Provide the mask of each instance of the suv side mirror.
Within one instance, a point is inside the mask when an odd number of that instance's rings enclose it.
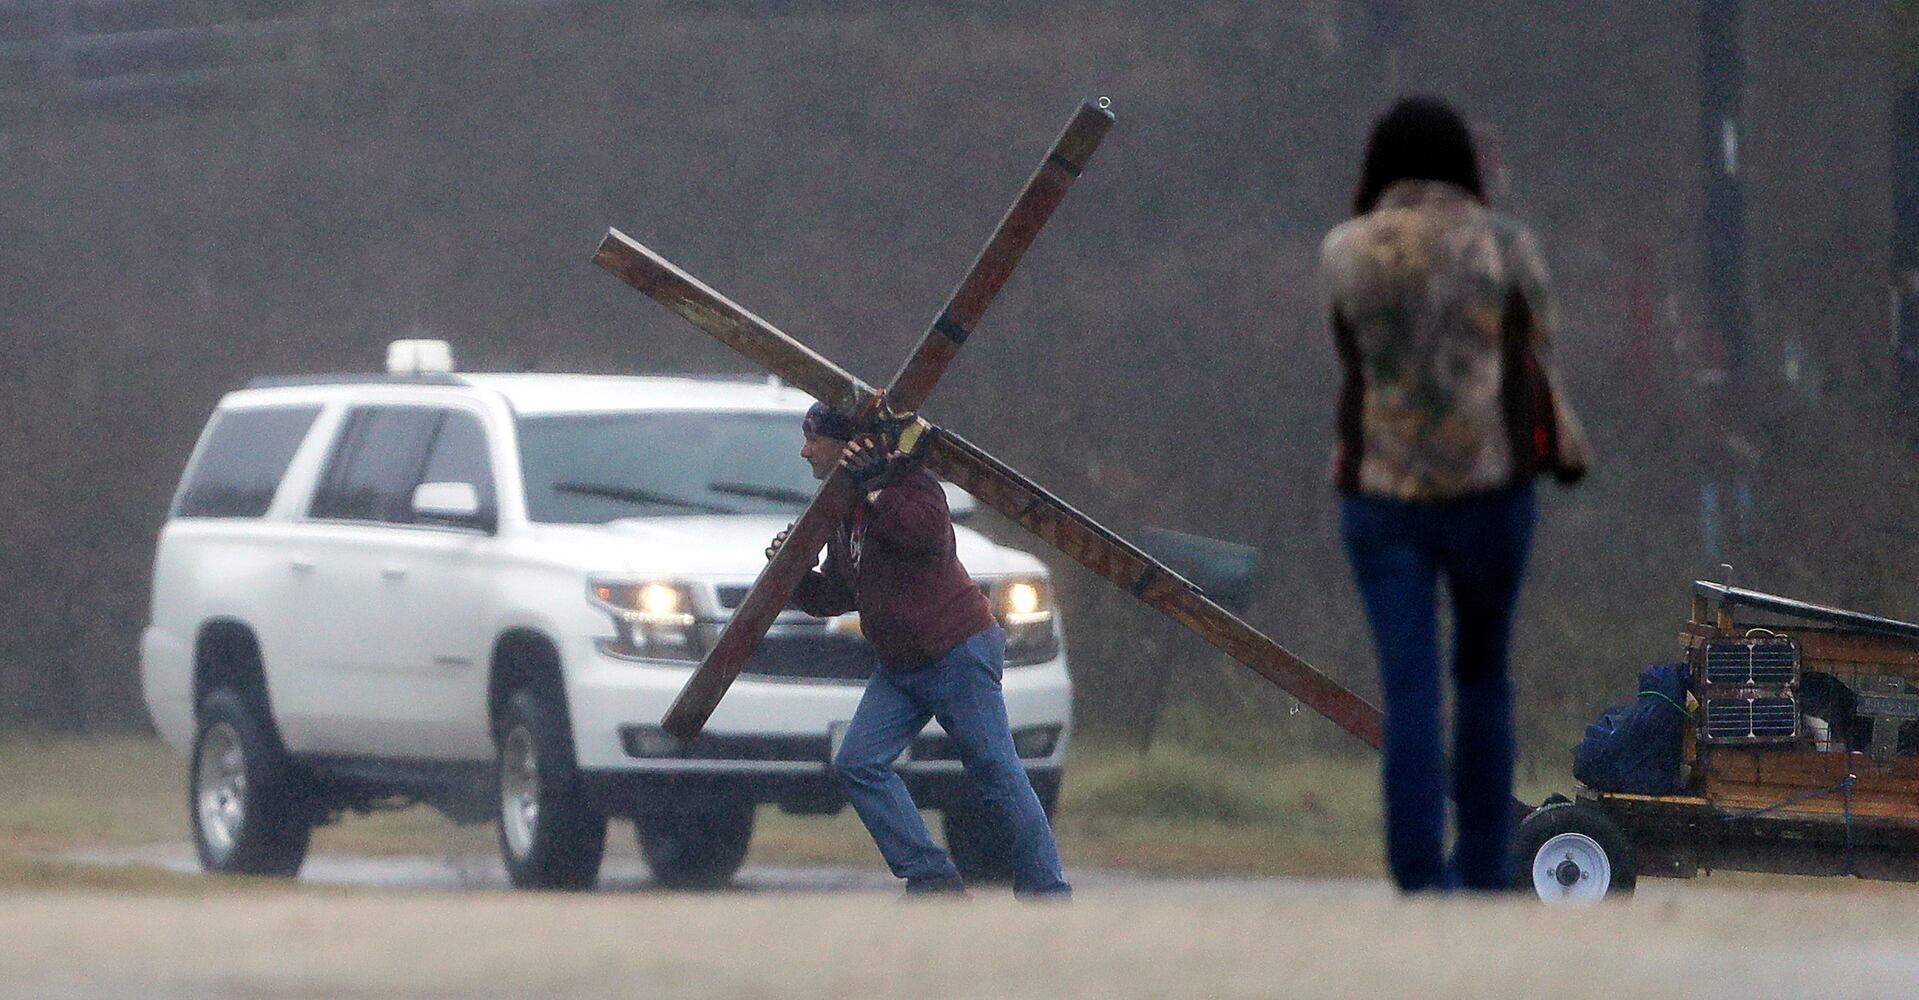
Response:
[[[941,479],[940,484],[945,494],[951,520],[955,523],[961,523],[972,518],[978,512],[978,502],[973,496],[954,484]]]
[[[418,522],[474,529],[490,532],[494,529],[494,518],[491,512],[483,510],[476,487],[469,482],[435,482],[421,484],[415,489],[412,500],[413,513]]]

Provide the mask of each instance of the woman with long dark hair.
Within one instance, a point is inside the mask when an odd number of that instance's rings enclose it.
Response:
[[[1554,318],[1540,249],[1524,226],[1488,209],[1471,133],[1457,112],[1437,99],[1403,99],[1375,124],[1349,219],[1329,233],[1322,248],[1322,266],[1343,376],[1333,477],[1342,494],[1342,537],[1371,626],[1381,674],[1385,719],[1383,776],[1389,870],[1402,891],[1457,887],[1492,890],[1508,885],[1514,738],[1508,645],[1535,518],[1532,478],[1548,470],[1567,483],[1583,474],[1588,459],[1583,434],[1557,384],[1548,349]],[[1450,780],[1458,827],[1452,862],[1443,860],[1448,764],[1441,741],[1437,589],[1443,579],[1452,603],[1455,711]]]

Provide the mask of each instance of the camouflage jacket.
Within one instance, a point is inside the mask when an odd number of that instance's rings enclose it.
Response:
[[[1322,272],[1345,376],[1334,465],[1335,482],[1344,491],[1407,500],[1438,500],[1490,492],[1550,470],[1567,482],[1579,477],[1588,462],[1584,434],[1558,383],[1548,345],[1555,318],[1540,248],[1525,227],[1488,209],[1463,189],[1438,181],[1404,180],[1387,187],[1374,210],[1332,229],[1321,248]]]

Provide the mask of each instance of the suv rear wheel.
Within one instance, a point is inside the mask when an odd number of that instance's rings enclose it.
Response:
[[[587,805],[565,724],[555,700],[524,687],[509,696],[497,722],[497,766],[499,793],[498,840],[510,881],[515,887],[541,889],[586,889],[595,883],[603,857],[607,818]]]
[[[717,889],[728,885],[746,858],[754,823],[754,802],[742,796],[722,798],[687,810],[636,816],[635,823],[639,847],[658,884],[669,889]]]
[[[1013,880],[1012,833],[997,816],[986,808],[977,795],[968,790],[959,801],[942,812],[942,824],[947,849],[964,881],[977,884],[1010,884]],[[1032,784],[1049,822],[1055,810],[1059,787],[1056,779],[1050,781],[1036,777]]]
[[[310,808],[301,778],[268,727],[263,713],[232,688],[220,688],[208,694],[201,704],[189,780],[189,798],[192,835],[203,868],[208,872],[289,877],[297,874],[306,855],[312,828]]]

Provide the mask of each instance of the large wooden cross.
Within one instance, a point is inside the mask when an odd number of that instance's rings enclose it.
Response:
[[[601,266],[787,382],[848,416],[870,414],[883,405],[900,414],[918,410],[1114,122],[1104,100],[1078,108],[914,351],[882,394],[617,230],[609,230],[594,258]],[[1382,740],[1380,711],[1220,606],[1168,567],[956,434],[934,427],[927,458],[930,469],[1122,590],[1177,621],[1376,749]],[[662,720],[665,731],[684,742],[696,737],[726,691],[857,498],[849,474],[837,468],[824,482]]]

